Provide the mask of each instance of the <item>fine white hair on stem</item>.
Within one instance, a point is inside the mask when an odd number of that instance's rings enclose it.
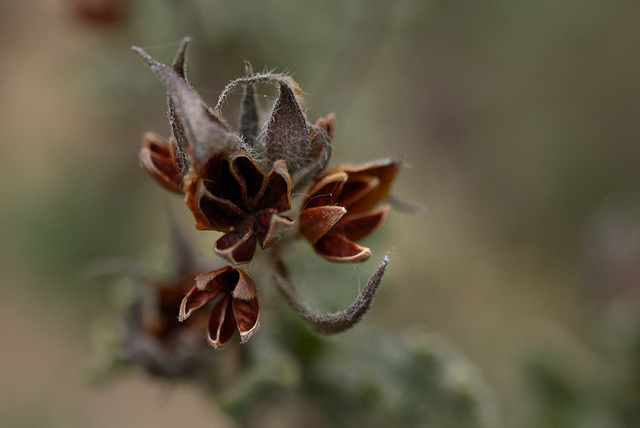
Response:
[[[230,92],[234,90],[237,86],[242,84],[263,83],[270,83],[278,85],[286,85],[292,88],[295,94],[299,92],[300,88],[291,77],[285,74],[262,73],[258,73],[251,76],[247,76],[236,79],[228,84],[221,93],[218,99],[218,101],[214,109],[215,111],[220,112],[223,104]],[[298,99],[299,103],[301,100],[299,97]]]
[[[277,289],[290,307],[311,325],[313,329],[322,334],[335,334],[346,330],[356,325],[371,307],[379,289],[391,255],[387,252],[383,261],[371,277],[352,305],[342,311],[331,314],[320,314],[312,310],[297,298],[293,285],[290,281],[284,265],[278,258],[274,258],[272,276]]]

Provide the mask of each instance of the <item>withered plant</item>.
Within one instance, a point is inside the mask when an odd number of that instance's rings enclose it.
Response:
[[[201,271],[182,234],[177,234],[175,272],[161,280],[144,278],[148,293],[128,310],[122,336],[112,349],[111,359],[165,379],[198,381],[216,394],[216,403],[243,426],[263,426],[266,408],[294,426],[416,426],[496,427],[492,412],[486,412],[487,397],[484,386],[465,361],[440,338],[420,332],[391,333],[385,329],[359,329],[344,340],[325,340],[323,336],[342,332],[356,325],[371,307],[389,263],[388,252],[351,305],[339,312],[326,314],[313,310],[302,300],[289,273],[291,246],[297,241],[305,241],[320,258],[319,263],[355,264],[371,259],[372,251],[360,242],[384,226],[391,212],[390,188],[403,163],[398,159],[383,159],[363,165],[344,164],[329,168],[336,123],[333,113],[312,123],[306,117],[301,88],[288,74],[255,73],[250,63],[245,61],[245,76],[232,81],[224,88],[215,107],[208,106],[188,82],[185,71],[188,38],[183,40],[171,67],[157,62],[138,47],[133,48],[158,76],[167,89],[170,135],[167,139],[151,132],[144,135],[140,156],[141,166],[166,190],[182,197],[193,216],[196,229],[222,233],[212,246],[218,262]],[[214,352],[233,343],[237,332],[242,344],[255,335],[261,323],[260,289],[273,283],[282,299],[293,311],[281,311],[281,305],[267,305],[271,328],[246,345]],[[243,87],[238,130],[234,130],[220,114],[230,92]],[[279,92],[267,119],[261,122],[256,90],[264,85],[274,85]],[[261,257],[269,273],[250,278],[248,266]],[[273,406],[284,401],[297,405]]]
[[[211,307],[206,338],[217,349],[229,344],[237,329],[243,343],[257,331],[260,321],[258,287],[242,267],[266,250],[271,260],[273,282],[289,305],[319,332],[327,334],[339,332],[354,326],[371,306],[389,261],[388,253],[352,306],[340,312],[326,315],[316,313],[299,301],[282,256],[282,247],[297,239],[307,239],[320,257],[335,263],[350,263],[368,260],[371,256],[371,250],[357,243],[382,227],[389,216],[390,205],[379,206],[388,196],[392,182],[400,168],[400,160],[387,159],[362,166],[342,165],[327,171],[335,127],[333,113],[310,124],[304,112],[301,88],[289,75],[270,73],[254,73],[249,62],[245,62],[246,76],[232,81],[221,94],[215,108],[209,107],[189,84],[185,72],[186,52],[189,39],[184,39],[171,67],[159,63],[139,48],[133,48],[150,66],[167,88],[171,134],[169,141],[151,133],[145,135],[140,155],[141,166],[166,189],[182,195],[195,220],[196,230],[215,230],[224,233],[213,245],[213,251],[229,263],[226,267],[198,275],[193,286],[183,298],[178,318],[184,322],[197,310],[206,306]],[[261,127],[256,100],[256,86],[259,82],[278,86],[279,95],[270,115]],[[234,131],[220,114],[220,110],[230,92],[239,85],[244,87],[238,131]],[[301,199],[297,204],[294,195]]]

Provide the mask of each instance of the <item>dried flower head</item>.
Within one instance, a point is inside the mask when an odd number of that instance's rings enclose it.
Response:
[[[186,323],[180,323],[176,316],[184,295],[193,284],[193,275],[185,275],[164,281],[149,282],[146,298],[137,302],[132,306],[126,325],[125,334],[119,355],[120,359],[151,374],[167,377],[186,377],[196,373],[208,366],[208,360],[203,352],[207,345],[203,337],[206,330],[206,319],[203,314],[192,318]]]
[[[210,371],[213,360],[207,351],[209,347],[204,337],[207,326],[206,313],[198,314],[185,322],[180,322],[177,317],[184,295],[193,287],[193,279],[199,269],[194,262],[195,257],[188,241],[179,227],[171,220],[173,243],[172,269],[161,279],[149,277],[145,269],[120,261],[106,270],[134,277],[144,285],[144,294],[133,302],[127,316],[123,337],[117,355],[119,360],[153,375],[169,378],[199,376]],[[105,271],[104,264],[101,270]]]
[[[187,174],[185,180],[188,206],[196,218],[196,228],[202,230],[213,230],[228,232],[215,242],[214,251],[233,264],[247,263],[253,259],[257,241],[263,250],[275,245],[283,234],[293,226],[294,220],[278,213],[291,209],[291,182],[285,162],[281,160],[275,163],[270,173],[265,177],[253,160],[246,152],[237,152],[226,156],[215,156],[210,159],[202,174]]]
[[[343,165],[329,172],[318,180],[311,189],[300,214],[300,231],[314,246],[315,251],[323,258],[336,262],[355,262],[370,259],[371,249],[355,244],[382,227],[388,218],[391,207],[387,205],[372,209],[388,196],[391,183],[400,168],[400,162],[396,160],[385,160],[363,166]]]
[[[146,134],[140,156],[142,167],[164,187],[176,193],[182,193],[199,230],[212,230],[225,233],[215,243],[213,251],[233,265],[248,263],[254,259],[258,244],[262,250],[272,248],[272,278],[288,304],[322,333],[334,333],[353,326],[370,307],[388,263],[388,254],[354,304],[342,312],[326,316],[316,314],[297,299],[281,255],[281,246],[302,235],[310,240],[318,254],[329,261],[348,262],[364,261],[371,256],[371,250],[356,243],[382,227],[389,215],[390,205],[376,206],[388,196],[391,184],[400,167],[400,161],[387,160],[363,166],[345,165],[326,172],[335,131],[335,118],[332,113],[312,124],[305,115],[301,88],[289,75],[270,73],[254,73],[250,63],[245,61],[245,76],[230,82],[222,92],[215,108],[208,107],[187,81],[185,70],[188,39],[183,39],[171,68],[159,63],[139,48],[133,48],[150,66],[167,88],[171,137],[168,141],[154,134]],[[229,266],[196,277],[196,282],[181,303],[179,318],[184,321],[195,311],[206,305],[212,307],[208,324],[208,341],[217,348],[227,345],[237,330],[243,343],[256,331],[260,317],[256,285],[243,270]],[[238,86],[244,87],[238,131],[232,130],[220,113],[227,96]],[[269,115],[261,127],[256,100],[256,87],[259,83],[278,86],[279,94]],[[292,211],[292,197],[306,194],[299,211]],[[300,234],[284,237],[299,219]]]
[[[193,312],[210,302],[214,303],[208,320],[207,336],[209,343],[218,349],[227,345],[237,330],[240,334],[241,341],[245,343],[259,327],[260,313],[256,285],[243,271],[228,266],[221,269],[196,276],[196,283],[184,298],[181,304],[179,314],[179,320],[183,321],[190,317]]]

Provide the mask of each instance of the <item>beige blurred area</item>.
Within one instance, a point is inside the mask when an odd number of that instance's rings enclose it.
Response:
[[[179,201],[164,195],[138,167],[137,153],[143,132],[168,133],[164,87],[129,48],[138,44],[162,62],[170,62],[182,36],[191,35],[189,71],[193,85],[212,103],[227,82],[242,74],[244,57],[257,68],[292,72],[304,88],[310,120],[334,111],[338,120],[333,162],[358,162],[400,155],[407,163],[394,188],[395,197],[428,208],[425,219],[407,212],[394,212],[380,239],[371,242],[376,260],[392,247],[390,268],[377,304],[363,322],[400,330],[418,326],[447,336],[471,360],[494,389],[508,422],[527,408],[521,370],[522,358],[533,349],[571,357],[566,369],[572,379],[598,370],[602,363],[596,339],[604,317],[620,305],[640,311],[640,20],[640,3],[634,1],[572,0],[530,2],[405,0],[395,1],[180,1],[0,0],[0,237],[0,427],[234,426],[196,386],[163,383],[135,373],[118,379],[100,390],[84,385],[80,371],[92,351],[91,324],[112,313],[112,294],[104,283],[83,280],[82,270],[93,260],[110,257],[148,259],[169,241],[167,206],[192,226]],[[114,3],[112,14],[87,12],[90,3]]]

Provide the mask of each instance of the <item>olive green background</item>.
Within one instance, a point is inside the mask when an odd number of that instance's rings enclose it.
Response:
[[[90,261],[107,257],[153,260],[169,242],[167,206],[206,252],[213,243],[214,233],[196,233],[182,203],[154,184],[138,166],[137,152],[145,130],[168,135],[164,87],[129,47],[136,44],[162,62],[170,62],[182,36],[192,35],[188,73],[193,86],[212,104],[225,84],[243,73],[242,57],[251,61],[255,68],[291,72],[304,89],[311,121],[333,110],[338,120],[332,165],[400,155],[407,162],[393,189],[396,197],[426,206],[427,219],[395,211],[380,238],[371,241],[374,264],[392,247],[390,268],[377,303],[363,322],[401,330],[416,326],[445,335],[474,363],[496,392],[507,426],[528,426],[527,417],[538,408],[522,365],[533,354],[555,361],[563,378],[588,391],[608,362],[603,343],[624,341],[640,326],[624,320],[638,315],[640,303],[640,3],[631,0],[451,1],[205,1],[131,0],[123,18],[107,25],[84,20],[73,14],[74,1],[0,1],[0,231],[0,426],[82,427],[208,425],[233,426],[196,388],[154,382],[141,375],[127,376],[100,390],[86,388],[79,373],[91,351],[91,324],[112,313],[113,294],[105,281],[86,281],[82,275]],[[351,282],[345,281],[346,305],[374,266],[346,267]],[[608,398],[593,398],[608,416]],[[613,416],[600,426],[621,426]],[[236,93],[224,111],[233,111]],[[615,381],[607,383],[607,391],[618,388]],[[274,95],[260,99],[266,107]]]

